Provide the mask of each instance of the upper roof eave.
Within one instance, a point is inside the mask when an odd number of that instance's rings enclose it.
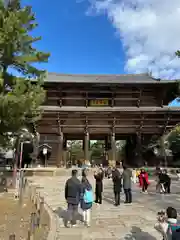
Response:
[[[104,75],[92,74],[63,74],[51,73],[47,73],[47,76],[44,81],[46,83],[92,83],[109,84],[113,83],[116,84],[121,83],[130,84],[134,83],[141,84],[173,84],[178,82],[180,80],[166,80],[156,79],[146,73],[142,74],[126,74],[112,75],[108,74]]]

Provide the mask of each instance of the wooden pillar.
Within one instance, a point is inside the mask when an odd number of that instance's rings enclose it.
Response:
[[[107,136],[105,139],[105,149],[107,153],[108,157],[108,160],[107,158],[109,166],[113,166],[112,167],[116,165],[116,145],[115,132],[112,132],[111,135]]]
[[[67,165],[67,139],[63,134],[63,158],[62,165],[65,166]]]
[[[112,160],[115,161],[116,164],[116,144],[115,133],[114,131],[111,135],[111,140],[112,154]]]
[[[142,166],[143,165],[142,150],[142,136],[140,132],[139,131],[136,135],[136,159],[138,166]]]
[[[62,166],[63,164],[63,133],[61,130],[58,137],[58,145],[57,160],[57,164],[56,164],[58,168]]]
[[[84,162],[85,164],[90,162],[88,161],[90,160],[89,157],[89,147],[90,143],[89,134],[88,130],[86,129],[84,136],[83,146],[84,148]]]
[[[112,132],[110,136],[110,147],[111,147],[109,151],[109,165],[113,167],[116,166],[116,143],[115,136],[115,132]]]

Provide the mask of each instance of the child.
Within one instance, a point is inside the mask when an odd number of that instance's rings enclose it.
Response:
[[[157,217],[157,221],[159,221],[155,224],[154,228],[159,232],[162,234],[163,240],[166,240],[164,239],[168,240],[166,238],[166,233],[168,225],[166,219],[167,221],[166,216],[166,215],[165,211],[161,210],[163,211],[158,212]]]
[[[159,232],[162,234],[163,240],[179,240],[180,238],[180,223],[177,219],[177,213],[176,209],[172,208],[173,207],[168,207],[166,210],[166,218],[164,212],[162,211],[158,213],[158,223],[155,224],[154,228]]]

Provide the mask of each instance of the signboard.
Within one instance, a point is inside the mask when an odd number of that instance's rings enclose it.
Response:
[[[109,100],[107,99],[92,99],[94,100],[90,100],[90,106],[108,106],[109,104]]]

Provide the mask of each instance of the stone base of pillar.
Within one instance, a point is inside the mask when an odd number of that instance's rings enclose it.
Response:
[[[116,161],[114,160],[108,160],[109,166],[111,167],[115,167],[116,165]]]

